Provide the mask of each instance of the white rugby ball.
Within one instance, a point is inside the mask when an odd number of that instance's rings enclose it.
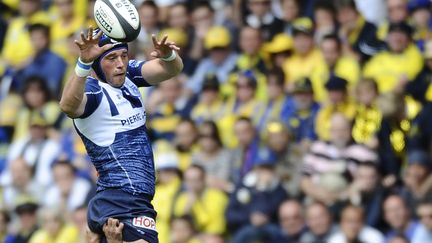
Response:
[[[139,15],[137,10],[135,6],[128,0],[96,0],[94,8],[94,17],[96,22],[98,26],[106,35],[115,40],[121,42],[129,42],[135,40],[139,34],[141,28]]]

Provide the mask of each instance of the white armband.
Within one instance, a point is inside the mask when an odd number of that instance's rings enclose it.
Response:
[[[166,62],[169,62],[175,60],[177,56],[176,52],[175,52],[173,49],[170,55],[171,56],[165,57],[163,57],[160,59]]]
[[[82,62],[80,58],[78,58],[77,63],[75,67],[75,73],[78,77],[82,77],[82,78],[86,77],[90,74],[91,68],[91,64],[92,66],[93,62],[88,63]]]

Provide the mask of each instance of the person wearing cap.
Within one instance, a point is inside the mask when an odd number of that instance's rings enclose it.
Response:
[[[271,68],[282,68],[283,64],[285,60],[286,59],[292,55],[293,50],[293,41],[292,37],[284,33],[280,33],[276,35],[275,35],[271,41],[265,43],[263,47],[264,53],[268,54],[269,55],[270,63]]]
[[[388,49],[377,54],[370,59],[365,65],[363,71],[363,76],[367,78],[372,78],[377,81],[380,93],[391,92],[403,92],[406,84],[417,76],[423,66],[423,59],[421,53],[411,39],[412,29],[406,22],[399,22],[395,23],[390,23],[389,30],[386,42]]]
[[[330,118],[333,114],[338,112],[343,113],[349,120],[353,119],[356,113],[356,104],[350,98],[348,94],[348,82],[344,79],[340,77],[335,76],[331,76],[328,80],[325,85],[325,87],[328,93],[328,100],[326,104],[322,107],[317,115],[316,120],[320,122],[320,126],[316,126],[316,133],[321,140],[327,140],[330,136]]]
[[[323,36],[319,46],[324,62],[320,62],[317,68],[314,69],[310,76],[314,89],[314,96],[316,101],[321,102],[325,101],[328,97],[325,87],[325,83],[332,74],[343,78],[348,81],[348,89],[351,90],[358,80],[360,76],[360,67],[358,62],[352,57],[347,55],[343,55],[342,44],[340,38],[334,34],[333,34]]]
[[[315,122],[320,106],[314,99],[314,91],[311,80],[308,78],[301,78],[294,83],[293,94],[292,98],[289,100],[287,105],[282,112],[282,121],[284,121],[293,137],[293,140],[301,144],[306,145],[311,141],[316,140],[317,136],[315,132]]]
[[[280,69],[273,69],[266,73],[267,84],[268,95],[267,93],[268,98],[266,101],[263,113],[258,119],[257,126],[258,131],[262,134],[266,125],[270,120],[275,119],[282,119],[282,112],[288,104],[289,97],[284,93],[284,84],[285,80],[283,71]]]
[[[201,124],[205,121],[218,121],[222,117],[223,113],[223,103],[222,98],[220,92],[220,88],[219,81],[214,74],[210,74],[206,76],[206,77],[203,83],[201,91],[199,94],[198,101],[194,106],[191,112],[191,117],[197,124]]]
[[[425,151],[416,149],[408,152],[407,159],[408,164],[404,171],[403,176],[404,185],[401,189],[400,195],[406,203],[412,215],[415,215],[416,209],[419,203],[430,195],[432,191],[432,177],[430,174],[432,167],[432,161],[429,154]]]
[[[110,217],[117,222],[123,233],[123,240],[127,241],[148,242],[157,242],[157,232],[155,228],[155,218],[156,214],[151,203],[155,188],[155,176],[152,149],[145,127],[146,114],[141,96],[138,87],[156,85],[163,81],[171,78],[180,73],[183,67],[182,61],[176,52],[179,48],[173,43],[167,40],[167,35],[161,41],[152,36],[152,40],[155,48],[151,55],[154,59],[147,61],[128,60],[128,44],[112,40],[101,31],[89,28],[86,34],[82,33],[80,39],[75,42],[80,51],[80,55],[74,72],[65,86],[60,102],[61,109],[73,120],[76,130],[81,137],[91,160],[99,174],[97,193],[89,203],[88,226],[94,238],[104,238],[103,226]]]
[[[354,0],[338,0],[335,4],[337,15],[337,19],[339,26],[338,34],[342,41],[344,54],[352,55],[361,61],[365,60],[376,52],[376,48],[378,48],[376,38],[376,33],[377,29],[375,25],[365,20],[357,8]]]
[[[229,32],[224,26],[214,26],[209,29],[204,38],[204,47],[209,52],[209,56],[201,60],[196,68],[194,73],[185,84],[186,89],[190,96],[197,93],[201,90],[203,81],[208,74],[214,74],[221,84],[225,83],[228,79],[230,73],[236,65],[237,58],[238,56],[230,49],[231,41],[231,37]]]
[[[155,147],[155,161],[157,177],[155,195],[153,201],[158,218],[156,225],[158,231],[159,243],[170,243],[170,223],[172,219],[172,213],[173,205],[177,197],[181,190],[182,185],[181,176],[181,172],[178,166],[178,158],[173,147],[167,144],[158,143]]]
[[[17,199],[16,206],[14,210],[18,217],[19,226],[16,232],[10,233],[6,236],[5,243],[29,242],[30,239],[39,228],[37,214],[39,206],[32,197],[23,196],[18,198]]]
[[[282,202],[288,198],[288,194],[283,187],[275,168],[276,164],[271,155],[267,150],[263,149],[256,157],[253,165],[253,169],[244,177],[231,194],[225,214],[229,231],[233,236],[232,243],[251,242],[262,237],[268,237],[266,242],[274,242],[270,240],[276,236],[277,228],[277,211]]]
[[[427,105],[427,103],[432,101],[432,84],[431,86],[432,80],[432,40],[425,42],[423,54],[424,65],[421,71],[412,82],[409,82],[406,87],[405,92],[410,95],[415,99],[419,101],[424,105]]]
[[[316,68],[323,62],[322,56],[319,50],[315,47],[314,43],[313,34],[313,22],[309,19],[303,19],[302,21],[298,21],[293,23],[293,29],[294,53],[290,58],[286,59],[283,65],[283,69],[286,77],[286,89],[291,92],[295,81],[303,77],[309,76],[313,71]]]
[[[28,166],[30,166],[34,172],[33,177],[36,183],[44,190],[52,183],[51,165],[61,153],[61,146],[59,142],[49,137],[48,132],[50,125],[44,115],[34,110],[31,114],[29,124],[29,134],[23,138],[19,139],[11,144],[9,148],[8,161],[5,170],[2,171],[0,178],[0,184],[5,185],[12,183],[11,170],[11,163],[20,157],[24,159]]]

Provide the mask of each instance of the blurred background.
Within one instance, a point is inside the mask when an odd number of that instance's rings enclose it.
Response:
[[[181,74],[159,85],[141,89],[146,104],[147,124],[152,139],[157,173],[156,193],[153,202],[158,213],[157,226],[161,243],[232,242],[275,242],[330,243],[357,242],[432,243],[432,178],[431,174],[432,102],[432,27],[431,0],[227,0],[193,1],[164,0],[146,1],[134,0],[140,15],[142,29],[137,39],[129,45],[130,59],[147,60],[152,49],[151,34],[166,35],[179,46],[185,69]],[[97,175],[70,120],[60,110],[58,104],[62,89],[76,63],[79,52],[73,41],[89,26],[95,26],[92,0],[0,0],[0,241],[42,243],[85,242],[87,203],[94,194]]]

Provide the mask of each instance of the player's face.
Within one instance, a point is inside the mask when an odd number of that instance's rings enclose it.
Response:
[[[126,49],[120,49],[112,51],[102,58],[101,63],[101,67],[105,75],[106,80],[111,86],[116,87],[121,87],[125,81],[125,77],[127,69],[128,61],[128,53]]]

